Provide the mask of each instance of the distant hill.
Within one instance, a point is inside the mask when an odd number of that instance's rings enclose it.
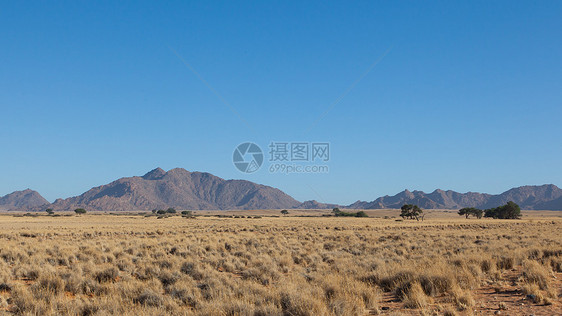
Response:
[[[411,192],[406,190],[393,196],[384,196],[370,202],[362,201],[358,201],[346,207],[358,209],[374,209],[399,208],[405,204],[416,204],[425,209],[457,209],[465,207],[474,207],[484,209],[501,205],[506,203],[512,201],[520,205],[522,209],[531,210],[562,210],[562,189],[552,184],[537,186],[524,186],[511,189],[503,193],[496,195],[470,192],[466,193],[460,193],[453,191],[436,190],[430,193],[425,193],[421,191],[415,191]]]
[[[341,208],[342,206],[335,204],[333,204],[321,203],[315,200],[310,200],[302,203],[296,208],[301,209],[310,209],[308,210],[317,209],[332,209],[336,207],[337,207]]]
[[[225,180],[208,173],[192,172],[179,168],[173,169],[167,172],[158,167],[141,177],[129,177],[119,179],[109,184],[93,188],[79,196],[66,199],[59,199],[49,206],[55,210],[69,210],[79,207],[83,207],[89,210],[110,211],[131,211],[161,209],[171,207],[178,209],[207,210],[246,209],[264,209],[297,208],[301,203],[278,189],[244,180]]]
[[[21,191],[16,191],[7,195],[0,197],[0,210],[23,209],[36,207],[44,205],[49,204],[49,202],[41,196],[38,192],[28,189]]]

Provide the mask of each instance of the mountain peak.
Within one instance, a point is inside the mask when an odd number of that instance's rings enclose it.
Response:
[[[152,180],[161,179],[166,173],[166,171],[158,167],[150,171],[143,176],[142,177],[143,179],[148,180]]]
[[[208,173],[190,172],[182,168],[175,168],[166,172],[162,168],[157,168],[140,177],[128,177],[119,179],[108,184],[96,187],[78,196],[56,201],[50,207],[56,210],[70,210],[74,208],[81,207],[91,210],[104,211],[132,211],[156,209],[161,209],[171,207],[183,210],[253,209],[270,209],[293,208],[301,204],[280,190],[248,181],[228,181]]]
[[[0,209],[10,210],[11,209],[18,209],[23,208],[38,207],[50,203],[45,199],[37,192],[28,188],[24,190],[20,191],[16,191],[9,194],[0,198]]]
[[[174,168],[170,170],[169,169],[168,173],[173,174],[189,174],[190,172],[183,168]]]

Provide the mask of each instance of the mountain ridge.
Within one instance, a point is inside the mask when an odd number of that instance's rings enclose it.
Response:
[[[473,207],[485,209],[502,205],[510,201],[512,201],[520,205],[522,209],[533,210],[562,210],[562,190],[553,184],[544,184],[546,185],[525,186],[517,187],[495,195],[484,193],[473,192],[461,193],[450,190],[445,191],[437,189],[430,193],[426,193],[422,191],[413,191],[405,190],[393,196],[383,196],[369,202],[365,201],[358,201],[348,206],[349,208],[364,209],[370,209],[399,208],[405,204],[416,204],[422,208],[431,209],[457,209],[465,207]]]
[[[474,192],[460,193],[455,191],[437,189],[429,193],[417,190],[411,191],[407,189],[392,196],[386,195],[371,201],[357,201],[347,206],[320,202],[313,200],[300,202],[277,188],[244,180],[226,180],[206,172],[191,172],[181,168],[176,168],[166,171],[160,168],[156,168],[141,176],[124,177],[103,185],[92,188],[80,195],[64,199],[58,199],[50,204],[37,192],[29,189],[14,192],[0,198],[0,210],[42,210],[49,208],[56,210],[72,210],[80,207],[95,211],[142,211],[172,207],[179,209],[204,210],[253,209],[330,209],[335,207],[353,209],[396,209],[405,204],[415,204],[425,209],[457,209],[465,207],[490,208],[512,201],[520,205],[522,209],[533,210],[562,210],[562,190],[553,184],[516,187],[497,195]]]
[[[300,203],[280,190],[272,187],[254,183],[246,180],[226,180],[205,172],[191,172],[181,168],[175,168],[166,172],[159,167],[141,176],[137,176],[121,178],[105,185],[95,187],[78,196],[65,199],[59,199],[49,206],[55,210],[70,210],[77,207],[83,207],[99,211],[132,211],[158,209],[172,207],[180,209],[211,210],[238,209],[285,208],[296,208]]]

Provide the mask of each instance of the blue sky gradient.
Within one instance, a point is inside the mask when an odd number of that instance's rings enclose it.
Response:
[[[69,197],[124,176],[141,175],[156,167],[206,171],[227,179],[244,179],[277,187],[298,199],[349,204],[359,199],[370,200],[405,189],[431,191],[435,188],[496,193],[524,184],[562,183],[562,141],[562,2],[558,1],[410,1],[312,1],[308,2],[284,1],[222,2],[59,1],[55,2],[4,2],[0,7],[0,99],[2,122],[0,126],[0,195],[30,187],[51,200]],[[249,140],[265,148],[271,141],[326,141],[331,143],[330,173],[281,175],[261,170],[252,174],[242,174],[231,164],[234,147]],[[210,86],[206,84],[181,61],[182,57]],[[342,94],[342,100],[312,126]],[[370,66],[384,56],[363,78]]]

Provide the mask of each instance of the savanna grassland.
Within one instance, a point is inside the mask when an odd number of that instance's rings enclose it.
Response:
[[[0,314],[13,315],[338,315],[401,314],[446,315],[498,314],[507,315],[561,315],[562,311],[560,300],[562,272],[562,219],[558,217],[540,217],[524,216],[522,220],[467,219],[452,216],[449,212],[440,217],[434,213],[422,221],[398,221],[394,218],[357,218],[293,217],[293,213],[286,217],[238,218],[201,217],[185,218],[177,215],[159,219],[155,217],[104,215],[17,217],[10,215],[0,215]]]

